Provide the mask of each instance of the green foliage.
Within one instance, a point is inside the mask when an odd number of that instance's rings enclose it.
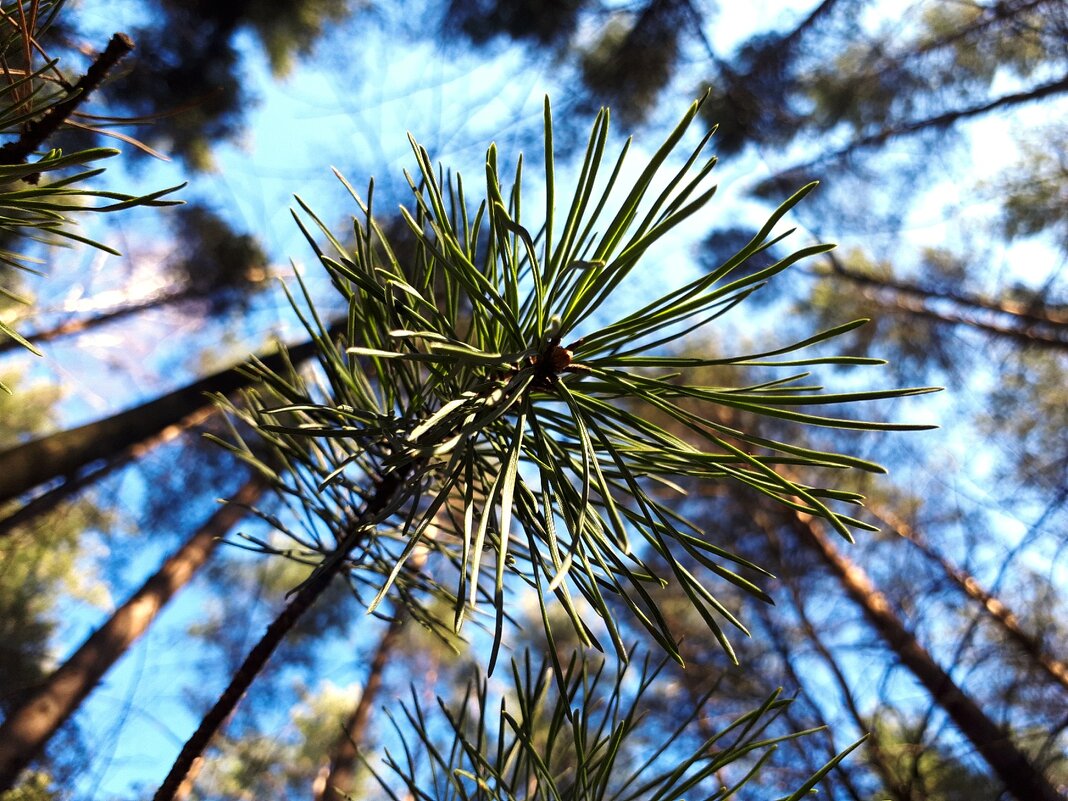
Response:
[[[807,247],[754,273],[738,269],[749,259],[784,238],[772,229],[812,187],[805,187],[782,205],[745,247],[715,270],[609,323],[608,303],[650,248],[679,223],[700,211],[716,191],[706,180],[716,160],[700,157],[709,136],[703,137],[680,172],[658,175],[699,111],[696,102],[630,188],[618,184],[626,147],[604,178],[608,112],[598,114],[575,192],[557,197],[553,169],[551,114],[545,108],[547,197],[544,223],[530,229],[522,224],[521,159],[511,188],[502,187],[496,148],[487,153],[487,199],[472,209],[459,176],[441,182],[427,152],[413,142],[420,175],[409,178],[417,205],[404,214],[417,241],[415,268],[398,263],[372,213],[370,190],[350,253],[312,216],[337,253],[327,255],[309,238],[349,307],[340,350],[318,319],[308,324],[319,340],[328,396],[323,403],[292,377],[261,372],[275,399],[252,397],[244,417],[264,435],[280,462],[308,477],[289,491],[331,524],[335,544],[298,537],[305,559],[318,550],[327,570],[357,546],[359,567],[387,577],[369,606],[374,609],[398,579],[404,589],[406,561],[419,550],[439,550],[455,569],[455,628],[482,597],[491,599],[495,614],[491,670],[504,632],[507,575],[515,576],[536,590],[544,611],[555,595],[583,644],[603,646],[577,602],[581,597],[601,621],[616,652],[627,654],[609,597],[615,598],[670,656],[680,659],[672,632],[653,598],[657,588],[677,581],[728,652],[722,621],[746,630],[709,589],[712,574],[767,601],[756,579],[763,571],[679,516],[661,497],[682,479],[736,481],[780,502],[825,519],[844,537],[866,525],[833,507],[860,501],[854,492],[795,483],[774,469],[787,464],[834,472],[849,467],[879,472],[876,464],[849,455],[812,450],[718,423],[715,408],[810,425],[869,430],[919,428],[806,412],[803,407],[841,405],[926,392],[917,389],[829,394],[806,382],[808,365],[872,364],[874,360],[822,355],[789,356],[856,327],[860,320],[758,353],[718,358],[679,358],[661,353],[667,343],[720,317],[789,266],[830,246]],[[676,374],[712,365],[782,369],[785,376],[753,386],[692,386]],[[327,511],[312,482],[330,493],[343,487],[366,502],[363,516]],[[428,538],[425,531],[445,508],[453,536]],[[687,441],[643,417],[645,412],[660,414],[687,430]],[[384,530],[401,551],[375,551]],[[685,553],[702,567],[695,573],[678,560]],[[554,220],[558,203],[569,210],[563,220]],[[445,507],[449,497],[459,498],[458,511]]]
[[[404,789],[376,770],[375,775],[386,794],[394,801],[406,796],[421,801],[502,801],[514,799],[565,801],[671,801],[698,796],[713,801],[731,797],[754,778],[780,742],[812,734],[804,731],[785,737],[766,736],[765,730],[789,702],[773,694],[757,709],[738,718],[695,746],[685,744],[684,733],[703,711],[708,694],[669,729],[644,725],[649,703],[645,698],[661,669],[645,659],[638,676],[628,678],[627,666],[612,674],[604,664],[573,656],[560,681],[553,681],[553,668],[547,663],[536,665],[528,656],[511,665],[510,695],[494,706],[486,680],[475,678],[461,701],[452,707],[439,699],[440,713],[432,716],[420,710],[414,687],[412,704],[390,718],[403,739],[410,739],[409,729],[415,733],[416,747],[405,745],[403,759],[386,752],[386,763]],[[803,798],[834,762],[789,796],[789,801]],[[729,786],[723,785],[723,771],[730,765],[740,777]]]
[[[358,688],[338,688],[327,682],[317,693],[306,695],[285,724],[262,734],[245,731],[223,738],[216,747],[216,755],[198,778],[193,798],[211,800],[262,798],[292,798],[309,795],[317,774],[328,757],[341,729],[343,720],[359,696]]]
[[[0,52],[5,64],[4,81],[0,88],[0,137],[10,138],[0,153],[0,271],[0,295],[21,302],[26,302],[12,287],[9,275],[12,271],[38,271],[32,266],[41,260],[15,250],[29,240],[50,243],[84,243],[110,253],[118,252],[76,230],[77,218],[88,214],[115,212],[135,206],[173,206],[177,201],[163,199],[181,187],[173,187],[144,195],[135,195],[96,188],[105,169],[94,164],[119,154],[116,149],[92,148],[69,153],[50,148],[28,159],[8,155],[11,148],[17,148],[32,128],[50,115],[69,115],[73,110],[71,99],[79,93],[59,69],[57,59],[46,59],[40,67],[34,67],[34,54],[63,3],[43,3],[30,14],[21,9],[21,4],[5,3],[0,11],[4,24]],[[1,320],[0,331],[40,355],[38,350]]]
[[[923,9],[921,22],[909,36],[898,33],[899,19],[890,19],[871,37],[857,40],[806,74],[799,86],[814,106],[805,125],[826,130],[844,122],[857,132],[903,124],[911,118],[931,116],[931,108],[968,102],[980,92],[987,91],[998,77],[1025,79],[1042,76],[1049,65],[1064,59],[1062,14],[1057,2],[1020,0],[1007,3],[931,3]]]
[[[0,801],[61,801],[64,797],[62,793],[54,787],[52,777],[46,771],[33,771],[16,787],[0,794]]]

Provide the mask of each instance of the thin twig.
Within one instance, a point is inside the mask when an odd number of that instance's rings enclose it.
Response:
[[[24,163],[64,122],[89,96],[104,80],[111,68],[134,49],[134,42],[125,33],[115,33],[104,50],[94,61],[72,89],[70,96],[54,106],[40,118],[31,122],[26,126],[18,140],[6,144],[0,148],[0,165],[12,165]]]

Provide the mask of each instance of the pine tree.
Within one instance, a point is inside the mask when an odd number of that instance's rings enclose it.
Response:
[[[427,151],[413,143],[422,183],[413,183],[415,209],[404,213],[417,242],[415,278],[397,262],[367,201],[354,249],[346,250],[313,215],[310,219],[334,249],[330,256],[310,241],[351,310],[340,338],[311,323],[330,397],[320,400],[295,373],[260,369],[261,387],[246,394],[246,408],[232,408],[264,438],[275,463],[286,465],[292,479],[263,467],[306,505],[324,530],[291,536],[322,558],[248,656],[182,751],[155,798],[170,800],[283,638],[341,572],[377,573],[370,611],[385,602],[419,616],[427,593],[450,599],[457,629],[484,598],[492,605],[493,639],[487,671],[495,670],[514,582],[519,577],[537,591],[549,645],[555,641],[547,610],[555,596],[580,642],[612,649],[621,660],[629,654],[620,634],[622,611],[673,659],[682,658],[651,587],[677,582],[727,652],[731,647],[723,624],[744,627],[706,585],[715,574],[766,600],[765,592],[726,563],[758,568],[704,537],[653,495],[650,480],[717,479],[738,483],[824,519],[845,537],[860,522],[831,506],[858,500],[852,493],[794,483],[774,468],[790,463],[878,470],[872,463],[839,454],[810,450],[718,424],[688,407],[692,401],[809,424],[866,429],[911,429],[917,426],[828,418],[794,410],[809,404],[843,404],[923,393],[918,389],[825,394],[794,386],[795,376],[753,386],[712,388],[659,378],[657,370],[760,363],[789,367],[799,362],[778,358],[856,327],[851,323],[763,353],[719,359],[656,356],[656,346],[733,308],[772,276],[828,246],[807,247],[758,272],[733,276],[735,268],[776,241],[774,226],[812,187],[788,199],[745,247],[716,270],[610,323],[591,324],[646,251],[666,233],[706,205],[715,190],[705,184],[715,159],[699,160],[707,135],[667,187],[653,190],[656,175],[701,107],[696,102],[631,188],[595,190],[608,132],[608,113],[597,115],[580,183],[571,198],[555,196],[551,115],[545,108],[547,196],[544,228],[536,235],[521,222],[521,166],[512,187],[502,188],[496,149],[487,154],[487,200],[472,209],[458,179],[441,185]],[[464,766],[491,783],[533,781],[529,793],[551,793],[559,776],[539,770],[521,727],[533,725],[530,717],[515,724],[522,769],[482,762]],[[515,665],[516,694],[541,696],[552,683],[565,700],[584,683],[585,667],[556,660],[547,674]],[[609,769],[594,749],[557,769],[590,776],[571,789],[582,797],[610,792]],[[455,589],[406,572],[405,566],[425,550],[457,571]],[[691,445],[619,405],[623,399],[673,419],[696,439]],[[686,792],[676,780],[693,767],[699,781],[719,769],[698,751],[678,770],[661,775],[668,793]],[[451,537],[428,537],[426,533],[452,495],[460,499]],[[581,716],[560,712],[557,722],[583,741]],[[858,364],[855,358],[824,356],[799,363]],[[696,574],[676,561],[685,552],[703,566]],[[557,202],[569,208],[565,218],[553,220]],[[238,444],[237,451],[255,465],[258,457]],[[607,604],[602,584],[623,604]],[[486,691],[474,688],[486,714]],[[757,716],[780,705],[773,697]]]

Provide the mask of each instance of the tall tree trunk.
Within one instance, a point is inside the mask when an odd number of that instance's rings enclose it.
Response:
[[[35,345],[38,345],[91,330],[95,328],[147,310],[158,308],[193,298],[195,294],[188,289],[175,292],[161,294],[143,301],[113,308],[88,317],[71,319],[47,329],[25,334],[25,338]],[[0,355],[21,347],[20,343],[11,339],[0,341]]]
[[[356,762],[360,747],[366,745],[368,721],[381,686],[385,669],[408,618],[407,614],[400,612],[390,624],[376,648],[360,698],[346,722],[329,755],[328,760],[313,786],[313,801],[343,801],[356,790]],[[428,542],[437,538],[449,519],[449,505],[445,504],[439,511],[434,520],[422,534]],[[421,550],[412,554],[405,568],[408,572],[417,573],[426,565],[428,550]]]
[[[1010,793],[1019,801],[1066,801],[1063,797],[1019,749],[1013,743],[1005,731],[986,715],[976,702],[961,689],[907,629],[892,609],[886,597],[876,589],[868,575],[857,565],[842,555],[833,545],[817,519],[801,511],[789,511],[788,524],[797,535],[801,543],[813,549],[839,581],[849,598],[857,604],[870,624],[901,662],[926,689],[985,760]]]
[[[953,585],[966,596],[979,603],[989,617],[1002,631],[1009,641],[1013,643],[1054,681],[1068,691],[1068,664],[1048,653],[1040,638],[1025,630],[1016,615],[997,597],[983,586],[974,576],[952,563],[932,547],[925,537],[888,511],[869,506],[869,511],[885,523],[897,534],[907,540],[923,554],[929,561],[938,566]]]
[[[380,640],[374,654],[359,700],[345,724],[331,752],[327,771],[323,781],[317,781],[314,790],[314,801],[343,801],[355,791],[356,762],[360,746],[366,741],[366,731],[371,712],[382,683],[384,671],[404,625],[404,617],[398,616],[392,621]]]
[[[128,447],[98,467],[67,478],[63,483],[35,497],[17,510],[0,519],[0,537],[7,536],[19,526],[51,511],[86,487],[95,483],[119,468],[142,457],[155,448],[177,438],[214,415],[216,408],[208,407],[197,411],[175,424],[168,426],[153,436]]]
[[[169,600],[188,582],[210,557],[220,540],[247,512],[244,506],[254,503],[267,486],[267,481],[258,475],[253,477],[188,540],[163,565],[101,628],[94,632],[76,652],[44,682],[43,686],[9,715],[0,726],[0,792],[11,788],[22,770],[39,755],[47,742],[96,686],[104,675],[146,630]]]
[[[273,621],[234,674],[231,681],[182,748],[164,781],[153,796],[153,801],[173,801],[187,783],[190,772],[197,769],[203,753],[218,730],[229,717],[285,636],[309,608],[314,604],[345,565],[345,557],[364,540],[376,518],[389,504],[408,478],[409,466],[397,468],[377,481],[362,511],[349,528],[341,545],[315,571],[295,593],[284,609]]]
[[[101,420],[34,440],[0,452],[0,503],[13,499],[41,484],[56,478],[73,476],[78,470],[99,460],[106,460],[202,409],[212,406],[208,393],[227,395],[253,384],[257,380],[249,370],[247,361],[243,361],[148,402]],[[316,342],[308,341],[288,350],[288,355],[278,352],[258,358],[269,370],[279,371],[283,369],[288,358],[295,364],[305,361],[316,353]]]

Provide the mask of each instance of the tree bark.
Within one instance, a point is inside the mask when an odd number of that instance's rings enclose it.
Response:
[[[360,747],[366,740],[366,729],[376,698],[381,687],[385,668],[404,626],[404,617],[397,616],[391,623],[379,642],[374,654],[360,698],[333,747],[325,780],[315,788],[314,801],[343,801],[355,791],[356,762]]]
[[[71,319],[47,329],[25,335],[26,339],[36,345],[79,334],[138,313],[191,299],[196,295],[188,289],[156,296],[143,301],[113,308],[88,317]],[[0,343],[0,355],[21,348],[21,344],[11,338]]]
[[[248,362],[243,361],[155,399],[107,418],[31,441],[0,453],[0,503],[13,499],[41,484],[56,478],[73,476],[77,471],[99,460],[106,460],[193,414],[212,405],[209,393],[227,395],[253,384],[258,380],[248,368]],[[311,340],[289,349],[288,357],[295,365],[316,354],[316,342]],[[284,367],[287,357],[280,351],[258,358],[269,369],[277,371]]]
[[[839,581],[848,596],[857,604],[870,624],[902,663],[927,690],[984,759],[1009,792],[1019,801],[1065,801],[1065,799],[1019,749],[1012,742],[1005,731],[986,715],[976,702],[961,689],[907,629],[892,609],[885,596],[877,590],[868,575],[857,565],[842,555],[832,544],[817,519],[801,511],[792,510],[788,521],[801,543],[813,549]]]
[[[824,716],[813,695],[808,689],[794,665],[792,659],[791,647],[781,627],[767,608],[760,608],[758,612],[763,619],[763,623],[772,636],[772,642],[793,690],[806,698],[808,705],[817,716],[816,723],[823,728],[823,735],[828,744],[824,761],[831,761],[839,752],[830,725]],[[862,796],[854,784],[844,763],[839,763],[831,775],[837,776],[854,801],[861,801]],[[874,738],[870,737],[865,746],[872,762],[876,762],[876,772],[882,777],[882,764],[877,762],[881,756],[877,744],[873,744]],[[791,709],[794,703],[798,703],[796,698],[791,705],[783,711],[794,732],[812,727],[807,723],[791,717]],[[852,705],[852,694],[843,690],[844,699]],[[860,731],[866,731],[868,726],[858,721],[857,725]]]
[[[1012,643],[1064,689],[1068,691],[1068,664],[1048,653],[1039,638],[1024,629],[1017,615],[967,571],[955,565],[935,550],[920,533],[888,511],[869,507],[869,511],[915,547],[930,561],[939,567],[951,583],[962,593],[978,603]]]
[[[11,788],[24,768],[39,755],[48,741],[97,685],[103,676],[147,629],[170,599],[183,588],[212,555],[219,541],[248,511],[243,507],[254,503],[267,487],[267,480],[257,475],[240,488],[231,501],[215,512],[163,565],[101,628],[94,632],[76,652],[44,682],[43,686],[8,716],[0,727],[0,792]]]

